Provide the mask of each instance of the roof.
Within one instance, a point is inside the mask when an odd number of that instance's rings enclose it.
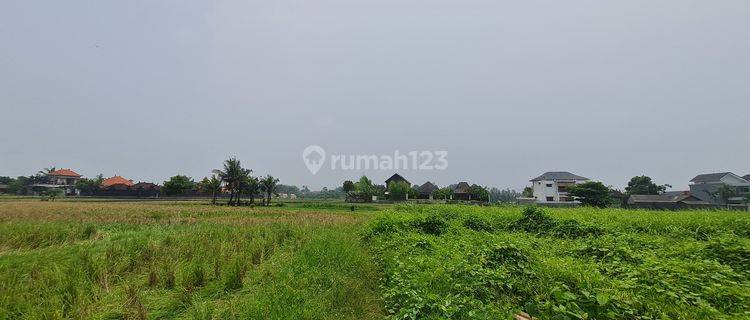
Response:
[[[538,177],[534,178],[535,179],[530,180],[531,182],[540,181],[553,181],[566,180],[581,181],[590,180],[584,177],[573,174],[569,172],[563,171],[559,171],[557,172],[547,172]]]
[[[750,181],[750,174],[743,176],[742,178],[748,181]]]
[[[417,191],[421,194],[430,194],[436,190],[438,190],[438,187],[432,183],[428,181],[418,188],[417,187]]]
[[[386,185],[393,181],[403,181],[408,183],[406,184],[410,184],[408,180],[398,174],[395,174],[393,175],[385,181]]]
[[[74,177],[78,178],[82,176],[81,175],[75,172],[70,169],[60,169],[47,173],[48,176],[57,176]]]
[[[629,203],[647,202],[651,202],[674,203],[681,202],[691,204],[708,204],[710,203],[701,200],[692,195],[690,191],[675,191],[673,192],[666,192],[662,194],[656,195],[631,195],[628,200]]]
[[[121,176],[116,176],[109,178],[102,181],[101,186],[102,187],[106,188],[111,186],[120,184],[125,185],[131,187],[133,186],[133,182],[124,178]]]
[[[455,194],[457,193],[459,194],[470,193],[470,185],[466,182],[459,182],[455,187],[453,190],[454,195]]]
[[[8,185],[4,184],[0,184],[0,189],[4,189],[8,188]]]
[[[134,188],[153,189],[159,187],[156,184],[148,182],[139,182],[135,184],[134,183],[133,188]]]
[[[727,175],[732,173],[728,172],[722,172],[720,173],[700,174],[691,179],[690,182],[710,182],[719,181]]]

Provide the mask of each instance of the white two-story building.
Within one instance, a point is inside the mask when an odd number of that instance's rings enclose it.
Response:
[[[572,202],[575,200],[568,193],[569,188],[579,183],[589,181],[589,179],[584,177],[573,174],[569,172],[547,172],[531,180],[535,202],[541,203]]]

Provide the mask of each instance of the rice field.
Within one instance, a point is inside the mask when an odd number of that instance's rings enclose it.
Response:
[[[372,208],[360,208],[355,212],[330,208],[246,208],[216,207],[198,203],[109,203],[16,201],[0,203],[0,319],[221,319],[234,318],[257,319],[373,319],[383,317],[377,289],[378,273],[367,251],[360,245],[357,230]]]
[[[664,212],[582,208],[556,209],[446,205],[353,205],[333,202],[297,202],[268,207],[240,207],[212,206],[203,201],[163,202],[63,201],[43,202],[26,198],[0,200],[0,319],[506,319],[524,311],[537,319],[729,319],[750,318],[750,217],[747,213],[702,211]]]

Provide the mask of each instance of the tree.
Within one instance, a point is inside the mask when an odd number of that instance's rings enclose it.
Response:
[[[253,171],[247,169],[243,169],[243,176],[239,184],[237,191],[236,205],[240,205],[240,195],[244,193],[250,195],[250,203],[253,204],[255,200],[255,196],[259,193],[260,188],[259,179],[249,174]]]
[[[240,204],[240,196],[243,186],[247,188],[251,182],[249,181],[251,170],[242,168],[241,163],[238,159],[232,157],[226,160],[223,166],[223,170],[217,169],[213,171],[225,184],[226,187],[230,192],[229,206],[233,204],[238,205]]]
[[[718,188],[713,194],[714,197],[725,203],[729,200],[727,199],[737,196],[737,193],[735,188],[730,186],[726,184],[721,184]]]
[[[8,192],[12,194],[17,194],[22,193],[22,192],[24,188],[28,183],[29,177],[19,176],[14,180],[9,183],[8,184]]]
[[[451,197],[453,193],[452,189],[448,187],[444,187],[434,191],[432,195],[434,199],[440,199],[447,200]]]
[[[409,184],[404,181],[398,181],[390,183],[388,186],[389,199],[393,201],[401,201],[406,200],[410,188],[411,188]]]
[[[489,193],[484,187],[474,184],[469,188],[470,199],[477,201],[488,201],[489,199]]]
[[[373,185],[370,179],[363,175],[355,185],[355,196],[361,199],[366,202],[372,202],[372,196],[376,194],[377,190]]]
[[[665,192],[667,188],[672,187],[669,185],[658,185],[652,181],[651,177],[645,176],[638,176],[634,177],[628,182],[628,186],[625,188],[626,194],[631,195],[655,195],[660,194]]]
[[[301,192],[299,187],[292,185],[290,185],[278,184],[276,190],[280,193],[286,193],[290,195],[294,194],[295,195],[300,196]]]
[[[212,195],[212,199],[211,203],[215,205],[218,193],[220,194],[222,181],[215,175],[212,175],[212,178],[204,177],[202,181],[198,183],[197,187],[200,192]]]
[[[83,193],[87,195],[93,195],[100,187],[101,183],[103,180],[103,176],[100,174],[94,179],[83,178],[76,182],[75,188],[79,190]]]
[[[349,180],[343,182],[343,190],[346,194],[347,196],[352,192],[355,190],[355,186],[353,182]]]
[[[419,189],[418,191],[419,186],[418,186],[414,185],[416,186],[411,186],[408,190],[407,195],[408,193],[408,199],[418,199],[420,194]]]
[[[44,201],[48,200],[55,201],[56,198],[64,194],[63,190],[58,188],[49,188],[45,190],[44,190],[42,194],[43,196],[42,200]]]
[[[260,184],[261,188],[265,193],[266,194],[266,198],[265,205],[268,206],[270,205],[271,196],[272,194],[276,194],[276,190],[277,184],[280,180],[270,175],[267,175],[266,177],[260,180]]]
[[[493,187],[489,192],[490,194],[490,200],[494,203],[515,203],[517,199],[522,195],[516,191],[509,188],[501,190]]]
[[[194,190],[195,184],[192,178],[182,175],[175,175],[168,180],[164,182],[163,189],[164,193],[168,195],[184,195],[189,191]]]
[[[583,183],[577,184],[569,189],[569,194],[573,196],[583,204],[586,205],[604,208],[612,203],[612,199],[610,189],[601,182],[588,181]]]
[[[533,188],[528,186],[523,189],[521,196],[525,198],[533,198]]]

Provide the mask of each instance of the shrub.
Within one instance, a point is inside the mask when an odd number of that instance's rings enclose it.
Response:
[[[738,239],[733,237],[731,238],[720,238],[714,239],[705,247],[704,254],[706,258],[716,260],[723,264],[728,265],[738,271],[746,273],[750,273],[750,249],[742,244],[742,242]]]
[[[434,214],[432,214],[426,218],[413,221],[412,226],[413,227],[423,233],[438,236],[442,234],[446,231],[448,227],[448,223],[442,218]]]
[[[555,220],[545,214],[543,210],[536,207],[530,206],[523,209],[521,218],[514,224],[514,229],[535,233],[545,232],[551,230],[555,225]]]
[[[491,225],[483,219],[477,216],[471,215],[473,216],[470,216],[465,220],[463,225],[467,228],[477,231],[492,231],[493,229]]]

